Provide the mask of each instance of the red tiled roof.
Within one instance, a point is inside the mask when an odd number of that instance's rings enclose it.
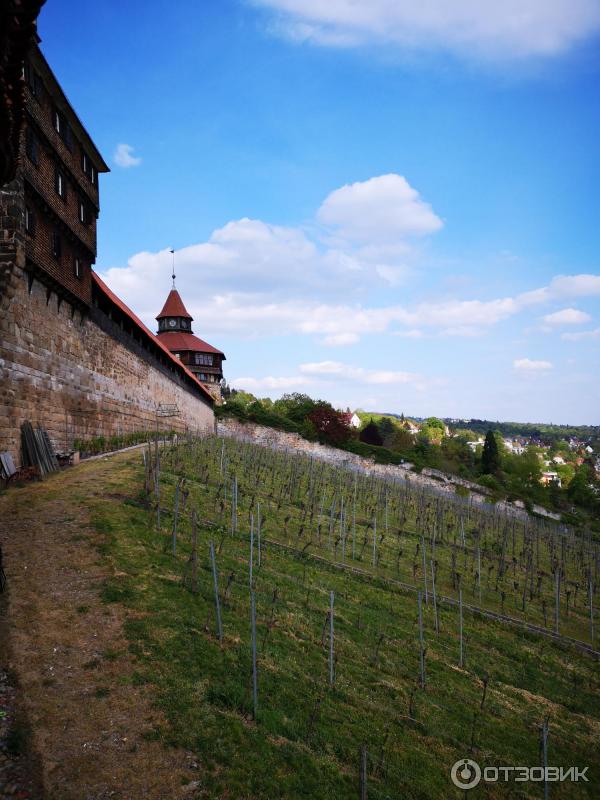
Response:
[[[180,296],[176,289],[171,289],[162,310],[156,318],[158,320],[165,317],[184,317],[192,321],[193,319],[186,309]]]
[[[170,351],[186,351],[212,353],[222,355],[225,361],[224,353],[193,334],[175,331],[164,331],[157,334],[160,341],[168,347]]]
[[[214,404],[214,399],[202,383],[196,377],[180,360],[176,358],[160,339],[149,330],[144,324],[128,307],[117,295],[115,295],[96,273],[92,271],[92,279],[100,291],[129,318],[148,339],[167,355],[170,360],[177,368],[181,372],[194,383],[194,388],[199,388],[205,397],[210,401],[211,405]]]

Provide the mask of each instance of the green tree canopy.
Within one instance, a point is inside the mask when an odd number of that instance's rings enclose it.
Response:
[[[578,468],[570,482],[567,491],[569,499],[574,503],[589,509],[594,509],[600,507],[600,498],[597,481],[592,467],[585,463]]]
[[[382,446],[383,442],[379,429],[373,419],[370,419],[369,423],[361,430],[359,437],[362,442],[373,445]]]
[[[499,471],[500,467],[500,454],[497,441],[493,431],[491,429],[487,431],[483,447],[481,463],[482,471],[485,474],[493,475]]]
[[[277,413],[281,414],[294,422],[301,425],[319,403],[311,398],[306,394],[296,392],[282,395],[282,397],[273,403],[273,410]]]
[[[387,417],[383,417],[379,423],[378,428],[384,447],[390,447],[397,429],[397,426]]]
[[[415,437],[403,428],[398,428],[395,432],[388,446],[391,449],[396,452],[404,453],[414,447],[415,443]]]

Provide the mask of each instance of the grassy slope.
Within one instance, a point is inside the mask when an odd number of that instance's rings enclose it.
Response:
[[[209,798],[344,798],[357,796],[358,749],[364,742],[369,750],[369,798],[442,798],[458,796],[447,777],[454,760],[467,755],[473,737],[475,758],[486,764],[538,764],[538,727],[545,715],[550,717],[550,763],[564,766],[593,764],[598,728],[595,664],[587,657],[509,628],[466,616],[467,668],[457,668],[456,612],[442,611],[442,633],[435,637],[430,607],[425,612],[428,681],[426,691],[417,690],[418,656],[415,597],[312,562],[303,562],[277,547],[265,546],[261,568],[256,570],[259,652],[259,724],[250,721],[251,703],[247,532],[224,536],[218,562],[223,607],[224,643],[221,647],[214,634],[214,607],[208,559],[208,538],[216,534],[213,527],[200,528],[200,592],[195,596],[181,586],[180,576],[189,548],[189,520],[182,524],[178,559],[165,552],[166,537],[157,535],[151,515],[138,504],[144,472],[132,459],[126,464],[115,464],[116,478],[132,500],[92,500],[96,527],[106,534],[105,556],[118,574],[104,588],[104,601],[120,603],[132,611],[125,630],[138,666],[133,680],[153,686],[158,707],[165,712],[169,724],[155,731],[157,739],[194,750],[211,775],[198,796]],[[327,688],[327,641],[321,639],[330,590],[336,591],[336,686]],[[553,786],[553,797],[594,796],[593,784]],[[508,796],[501,786],[475,789],[471,796]],[[539,786],[521,784],[512,796],[540,796]],[[479,714],[484,674],[491,676],[485,707]],[[210,510],[200,491],[195,498],[200,515]]]

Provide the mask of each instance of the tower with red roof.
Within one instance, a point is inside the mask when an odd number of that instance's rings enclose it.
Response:
[[[158,328],[157,335],[162,343],[191,371],[217,401],[221,401],[221,382],[223,378],[222,363],[225,359],[224,353],[193,334],[191,325],[193,318],[186,309],[174,284],[161,311],[156,318],[158,322]]]

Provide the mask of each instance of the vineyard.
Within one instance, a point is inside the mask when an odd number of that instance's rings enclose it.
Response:
[[[169,722],[152,734],[159,740],[197,752],[210,777],[198,789],[198,797],[429,798],[460,796],[449,780],[450,767],[461,757],[471,757],[483,764],[593,766],[598,722],[594,619],[598,545],[548,522],[510,517],[459,498],[441,497],[410,486],[293,454],[231,439],[211,437],[144,449],[143,465],[131,465],[122,480],[133,485],[133,498],[124,503],[105,502],[96,508],[96,524],[110,537],[106,552],[117,571],[102,590],[105,602],[120,602],[132,610],[125,630],[138,663],[135,680],[153,685],[157,703]],[[552,797],[592,797],[593,782],[553,784]],[[543,787],[536,783],[510,785],[511,797],[542,797]],[[473,796],[507,796],[507,786],[489,784],[473,791]]]

